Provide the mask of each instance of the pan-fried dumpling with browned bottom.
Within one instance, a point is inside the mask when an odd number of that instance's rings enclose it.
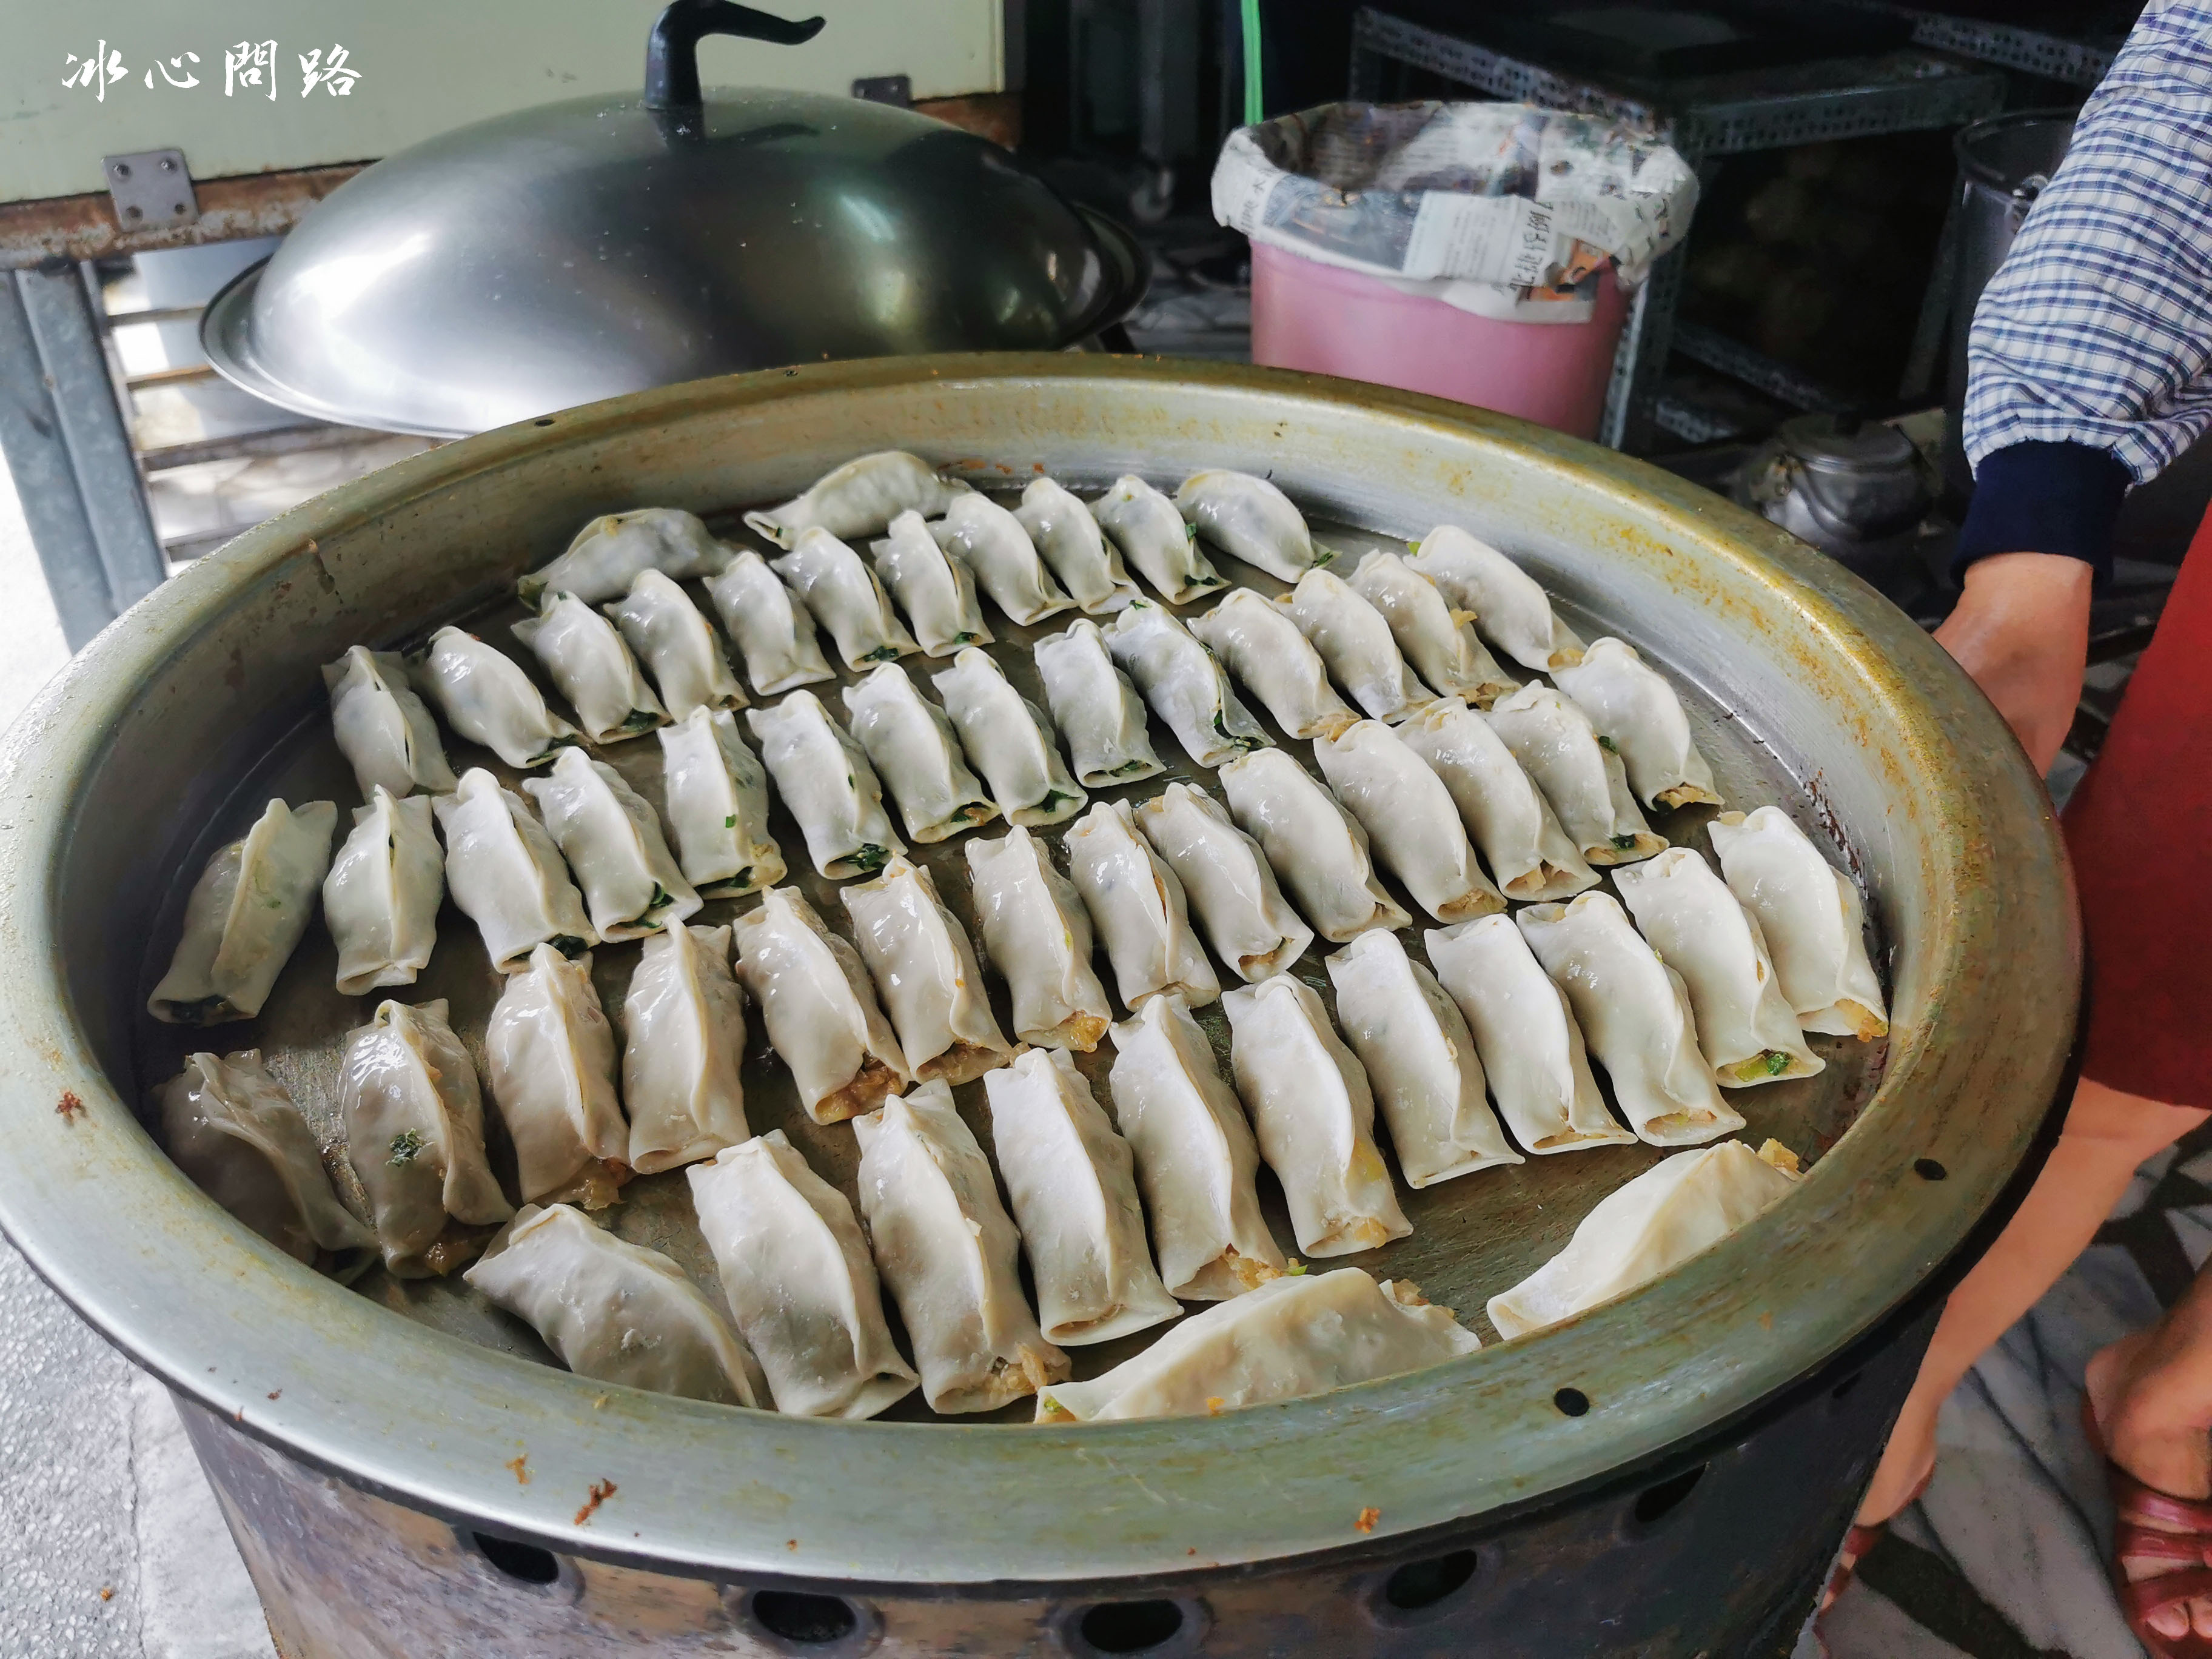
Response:
[[[1396,933],[1378,930],[1363,934],[1326,960],[1342,1032],[1365,1068],[1406,1178],[1416,1188],[1494,1166],[1525,1161],[1508,1144],[1486,1099],[1486,1078],[1465,1018],[1426,969],[1410,958]]]
[[[1397,928],[1410,926],[1411,917],[1385,890],[1373,872],[1367,833],[1328,789],[1281,750],[1268,748],[1224,765],[1219,775],[1224,794],[1238,826],[1258,844],[1279,881],[1288,889],[1300,915],[1326,939],[1340,944],[1370,928]]]
[[[1231,1066],[1237,1089],[1251,1115],[1261,1154],[1280,1182],[1301,1249],[1309,1256],[1334,1256],[1374,1249],[1412,1232],[1373,1135],[1374,1100],[1364,1067],[1337,1036],[1316,992],[1286,973],[1224,994],[1222,1002],[1232,1030]]]
[[[1501,913],[1426,933],[1425,939],[1438,981],[1467,1018],[1488,1084],[1505,1123],[1524,1151],[1540,1156],[1635,1142],[1636,1137],[1610,1115],[1589,1064],[1584,1041],[1565,994],[1544,970],[1510,916]]]
[[[1553,809],[1561,825],[1592,866],[1616,866],[1653,856],[1668,846],[1667,839],[1650,829],[1632,793],[1622,759],[1599,734],[1586,711],[1553,688],[1536,682],[1494,704],[1486,718]]]
[[[1525,668],[1540,671],[1570,666],[1580,659],[1583,643],[1555,615],[1544,589],[1510,559],[1457,526],[1438,526],[1412,549],[1407,562],[1410,568],[1432,580],[1454,609],[1472,613],[1480,635]]]
[[[1186,894],[1179,879],[1137,829],[1133,808],[1127,802],[1100,802],[1065,835],[1072,880],[1106,950],[1121,1003],[1133,1012],[1152,996],[1181,994],[1194,1006],[1211,1003],[1219,995],[1218,981],[1190,924]]]
[[[1225,595],[1218,605],[1190,621],[1189,629],[1292,738],[1305,739],[1334,736],[1360,718],[1330,684],[1328,667],[1284,605],[1269,600],[1252,590],[1238,588]]]
[[[525,1206],[464,1275],[469,1285],[532,1327],[573,1373],[595,1381],[726,1405],[765,1409],[769,1403],[764,1376],[735,1330],[668,1255],[616,1238],[568,1205]]]
[[[721,1152],[711,1164],[694,1164],[686,1171],[699,1225],[716,1262],[726,1298],[741,1333],[762,1367],[777,1410],[787,1414],[859,1421],[872,1418],[914,1391],[920,1380],[896,1350],[889,1330],[868,1244],[848,1200],[814,1173],[779,1129]]]
[[[1759,922],[1783,989],[1804,1030],[1871,1041],[1889,1030],[1884,997],[1866,949],[1863,905],[1856,885],[1826,858],[1780,808],[1767,805],[1748,814],[1720,813],[1710,827],[1712,844],[1730,890]]]
[[[1649,861],[1617,871],[1615,883],[1639,930],[1662,960],[1682,978],[1690,998],[1700,1051],[1723,1087],[1742,1087],[1818,1073],[1825,1065],[1806,1045],[1794,1011],[1784,994],[1756,921],[1695,851],[1674,848]]]
[[[1152,1262],[1133,1176],[1133,1153],[1114,1128],[1065,1050],[1031,1049],[985,1077],[996,1157],[1031,1268],[1043,1334],[1053,1344],[1079,1346],[1107,1341],[1179,1316],[1182,1310],[1164,1286]]]
[[[1592,1051],[1612,1080],[1615,1100],[1640,1139],[1655,1146],[1696,1145],[1741,1130],[1745,1121],[1721,1097],[1699,1049],[1686,987],[1633,928],[1619,902],[1605,891],[1592,891],[1565,904],[1549,903],[1520,910],[1514,919],[1537,958],[1566,994]]]
[[[1383,615],[1404,657],[1421,681],[1442,696],[1462,698],[1484,708],[1521,685],[1500,667],[1474,632],[1469,612],[1453,611],[1433,582],[1408,566],[1397,554],[1378,550],[1365,554],[1350,579],[1352,588]]]
[[[1509,1340],[1559,1322],[1672,1271],[1742,1226],[1786,1194],[1800,1176],[1796,1157],[1771,1139],[1755,1154],[1741,1141],[1729,1140],[1711,1147],[1670,1155],[1607,1195],[1583,1218],[1566,1247],[1523,1281],[1488,1301],[1487,1311],[1493,1325]]]
[[[1559,822],[1557,814],[1490,723],[1456,697],[1437,700],[1397,729],[1403,741],[1443,783],[1496,883],[1509,899],[1532,902],[1567,899],[1597,884],[1599,878]]]
[[[257,1017],[312,919],[330,861],[337,809],[331,801],[309,802],[295,810],[273,799],[245,837],[217,849],[204,867],[186,900],[181,932],[167,971],[149,998],[148,1011],[164,1023],[198,1026]]]
[[[1091,966],[1094,940],[1090,918],[1073,885],[1054,867],[1046,843],[1018,825],[1000,839],[970,841],[966,848],[972,901],[987,952],[1008,987],[1017,1041],[1091,1052],[1111,1021],[1106,994]]]
[[[526,1202],[574,1200],[593,1210],[607,1206],[629,1176],[627,1160],[629,1134],[616,1090],[616,1041],[592,979],[590,957],[568,959],[549,945],[539,945],[525,971],[510,976],[490,1016],[483,1042],[489,1088],[516,1152],[519,1189]]]
[[[349,1033],[338,1069],[339,1101],[349,1161],[370,1203],[374,1227],[386,1269],[398,1278],[420,1278],[448,1273],[480,1251],[491,1229],[514,1213],[487,1162],[481,1097],[474,1062],[447,1021],[445,999],[411,1006],[388,1000],[379,1005],[369,1024]]]
[[[801,1103],[817,1123],[836,1123],[871,1109],[912,1078],[907,1062],[854,946],[830,933],[807,901],[793,889],[780,886],[763,892],[761,905],[736,917],[731,926],[738,955],[738,977],[760,1009],[769,1043],[792,1073]]]
[[[940,1081],[886,1099],[878,1111],[854,1121],[861,1153],[858,1185],[876,1262],[908,1330],[928,1406],[942,1414],[994,1410],[1068,1375],[1068,1357],[1045,1340],[1023,1293],[1018,1267],[1019,1234],[1000,1204],[992,1168]]]
[[[174,1162],[199,1188],[246,1226],[297,1260],[313,1265],[319,1254],[372,1249],[377,1242],[372,1231],[344,1208],[335,1193],[312,1132],[286,1089],[265,1070],[258,1050],[244,1050],[220,1059],[210,1052],[191,1054],[180,1073],[156,1091],[164,1144]]]
[[[1006,1061],[1013,1051],[997,1025],[967,933],[942,902],[928,871],[896,857],[877,877],[840,890],[860,952],[878,988],[910,1073],[921,1082],[963,1083]]]
[[[1286,1260],[1269,1231],[1256,1194],[1259,1149],[1238,1099],[1217,1069],[1210,1045],[1180,993],[1151,997],[1130,1020],[1112,1028],[1115,1055],[1109,1082],[1117,1125],[1133,1149],[1164,1281],[1176,1297],[1194,1301],[1237,1297],[1283,1273]]]
[[[1136,808],[1133,821],[1177,878],[1217,955],[1249,981],[1263,980],[1295,963],[1312,942],[1313,931],[1284,899],[1265,854],[1251,837],[1236,827],[1225,808],[1197,787],[1176,781],[1162,794]]]
[[[1329,570],[1309,570],[1291,592],[1273,602],[1285,610],[1328,667],[1331,677],[1370,718],[1395,723],[1406,718],[1436,696],[1408,667],[1387,618],[1345,580]]]
[[[1644,805],[1654,810],[1722,802],[1709,763],[1697,747],[1676,690],[1624,641],[1608,636],[1589,645],[1579,664],[1553,671],[1559,687],[1586,712],[1596,729],[1622,760],[1634,793]]]
[[[625,1161],[640,1174],[653,1175],[709,1157],[750,1137],[740,1076],[747,1035],[743,996],[731,970],[729,928],[675,926],[646,940],[624,998],[622,1093],[630,1121]]]
[[[842,690],[852,733],[892,794],[908,836],[918,844],[932,844],[998,817],[998,810],[982,784],[967,765],[950,718],[920,693],[901,665],[880,664],[863,681]]]
[[[1334,738],[1317,739],[1313,746],[1318,767],[1336,797],[1364,828],[1376,858],[1431,916],[1445,924],[1503,910],[1507,901],[1483,873],[1447,787],[1395,731],[1378,720],[1358,722]]]
[[[1279,1278],[1224,1304],[1194,1314],[1132,1358],[1091,1381],[1053,1384],[1039,1393],[1036,1422],[1048,1423],[1204,1415],[1298,1398],[1422,1369],[1479,1350],[1480,1340],[1456,1322],[1450,1310],[1430,1305],[1409,1281],[1377,1281],[1361,1269],[1347,1267],[1322,1274]]]

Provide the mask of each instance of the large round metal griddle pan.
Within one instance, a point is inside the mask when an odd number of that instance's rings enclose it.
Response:
[[[2001,721],[1945,654],[1867,586],[1764,523],[1650,466],[1513,421],[1407,393],[1237,367],[1041,355],[870,362],[701,382],[624,398],[439,449],[316,500],[188,569],[106,630],[46,693],[0,753],[0,991],[11,1016],[0,1044],[0,1222],[36,1266],[94,1324],[173,1386],[288,1453],[411,1504],[581,1553],[689,1571],[927,1586],[1133,1577],[1328,1550],[1525,1504],[1644,1461],[1771,1395],[1875,1327],[1943,1262],[2027,1158],[2063,1069],[2080,978],[2072,890],[2049,804]],[[1737,1097],[1754,1126],[1820,1154],[1804,1185],[1754,1224],[1675,1274],[1553,1332],[1428,1371],[1308,1401],[1208,1419],[1065,1429],[805,1422],[604,1387],[407,1320],[283,1258],[192,1189],[138,1124],[133,1059],[147,945],[206,848],[323,713],[319,665],[357,641],[386,645],[491,604],[593,513],[654,502],[711,513],[787,495],[851,454],[894,446],[1012,483],[1037,465],[1083,483],[1132,469],[1167,482],[1201,463],[1268,472],[1322,520],[1400,538],[1457,520],[1523,557],[1583,628],[1620,631],[1685,685],[1729,788],[1764,784],[1826,826],[1863,874],[1887,951],[1895,1031],[1875,1074],[1792,1107],[1783,1085]],[[1525,1203],[1482,1237],[1439,1222],[1417,1277],[1465,1310],[1561,1241],[1606,1184],[1573,1170],[1583,1156],[1531,1162]],[[1419,1195],[1441,1215],[1487,1180],[1486,1174]],[[1571,1418],[1554,1401],[1571,1387],[1592,1403]],[[579,1524],[595,1482],[617,1493]]]

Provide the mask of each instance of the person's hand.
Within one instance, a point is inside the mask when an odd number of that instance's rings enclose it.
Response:
[[[2049,771],[2069,730],[2080,697],[2087,652],[2092,570],[2083,561],[2057,555],[2016,553],[1984,557],[1968,568],[1961,599],[1934,635],[1987,695],[2016,734],[2039,775]]]

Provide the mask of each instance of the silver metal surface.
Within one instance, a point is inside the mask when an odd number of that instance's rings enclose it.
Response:
[[[1737,499],[1812,544],[1838,556],[1851,555],[1911,530],[1925,514],[1936,497],[1929,468],[1912,441],[1893,425],[1816,412],[1791,418],[1747,459],[1739,473]]]
[[[103,157],[103,168],[118,225],[125,230],[191,226],[199,219],[198,203],[183,152],[174,148]]]
[[[1145,261],[1124,231],[1062,199],[989,142],[907,109],[821,94],[757,90],[718,94],[684,115],[629,100],[582,100],[538,107],[445,135],[378,163],[341,188],[270,258],[216,295],[202,324],[207,356],[236,384],[272,403],[334,422],[434,436],[460,435],[624,392],[715,374],[801,362],[959,349],[1060,349],[1117,320],[1142,296]]]
[[[0,989],[12,1016],[0,1044],[0,1220],[40,1273],[100,1328],[180,1391],[281,1453],[412,1508],[598,1561],[741,1581],[834,1581],[891,1590],[1164,1578],[1354,1547],[1414,1547],[1439,1529],[1568,1497],[1761,1407],[1908,1305],[2014,1177],[2057,1085],[2079,983],[2078,942],[2063,851],[2041,788],[1986,702],[1910,621],[1827,560],[1701,490],[1589,445],[1419,395],[1261,370],[1051,354],[846,364],[674,387],[490,434],[409,460],[271,521],[169,583],[75,661],[10,735],[0,762]],[[271,769],[300,763],[325,726],[318,668],[351,642],[392,643],[484,607],[594,513],[654,501],[714,514],[787,495],[855,452],[905,445],[973,478],[1175,477],[1200,459],[1267,472],[1320,517],[1397,539],[1456,519],[1522,556],[1577,618],[1652,648],[1716,723],[1729,785],[1801,803],[1861,873],[1887,950],[1896,1031],[1865,1097],[1822,1130],[1779,1085],[1744,1107],[1820,1156],[1789,1200],[1677,1273],[1544,1335],[1406,1377],[1220,1418],[1065,1428],[792,1420],[603,1386],[423,1327],[283,1258],[193,1190],[135,1117],[149,951],[207,842],[264,798]],[[1508,1212],[1426,1212],[1435,1257],[1507,1264],[1563,1239],[1595,1191],[1550,1158]],[[1554,1401],[1570,1386],[1591,1403],[1571,1417]]]

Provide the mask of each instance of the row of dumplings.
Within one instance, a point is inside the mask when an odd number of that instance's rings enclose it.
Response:
[[[1328,964],[1353,1048],[1338,1040],[1314,991],[1285,975],[1229,994],[1233,1093],[1180,995],[1157,995],[1113,1036],[1115,1130],[1064,1049],[1025,1049],[982,1075],[1012,1217],[943,1079],[912,1085],[856,1119],[865,1224],[779,1132],[750,1137],[737,1073],[745,1017],[725,957],[729,930],[676,927],[647,945],[627,998],[622,1090],[631,1108],[627,1157],[645,1170],[687,1164],[696,1212],[736,1328],[663,1255],[613,1238],[564,1200],[604,1207],[623,1170],[613,1042],[586,967],[545,949],[508,986],[486,1036],[491,1090],[518,1160],[524,1207],[511,1206],[489,1167],[477,1073],[438,1004],[385,1003],[347,1044],[339,1098],[349,1160],[370,1202],[374,1234],[337,1202],[299,1111],[254,1054],[196,1054],[159,1096],[167,1139],[185,1170],[257,1229],[301,1257],[378,1244],[399,1273],[447,1273],[483,1249],[467,1280],[531,1325],[580,1375],[732,1404],[860,1419],[921,1388],[939,1413],[987,1411],[1035,1393],[1041,1421],[1217,1411],[1410,1370],[1474,1350],[1478,1340],[1407,1286],[1336,1273],[1307,1284],[1269,1236],[1254,1184],[1261,1158],[1280,1176],[1303,1249],[1321,1256],[1365,1249],[1409,1231],[1372,1137],[1373,1078],[1411,1177],[1415,1136],[1483,1142],[1433,1178],[1517,1158],[1489,1120],[1465,1023],[1389,933],[1369,933]],[[1508,1337],[1542,1327],[1662,1272],[1772,1201],[1795,1163],[1731,1144],[1667,1161],[1600,1205],[1562,1254],[1489,1306]],[[1226,1302],[1097,1380],[1070,1384],[1065,1346],[1105,1341],[1183,1316],[1179,1299]],[[883,1316],[878,1273],[899,1305],[916,1364],[901,1357]],[[1025,1252],[1038,1297],[1033,1314],[1016,1269]]]

